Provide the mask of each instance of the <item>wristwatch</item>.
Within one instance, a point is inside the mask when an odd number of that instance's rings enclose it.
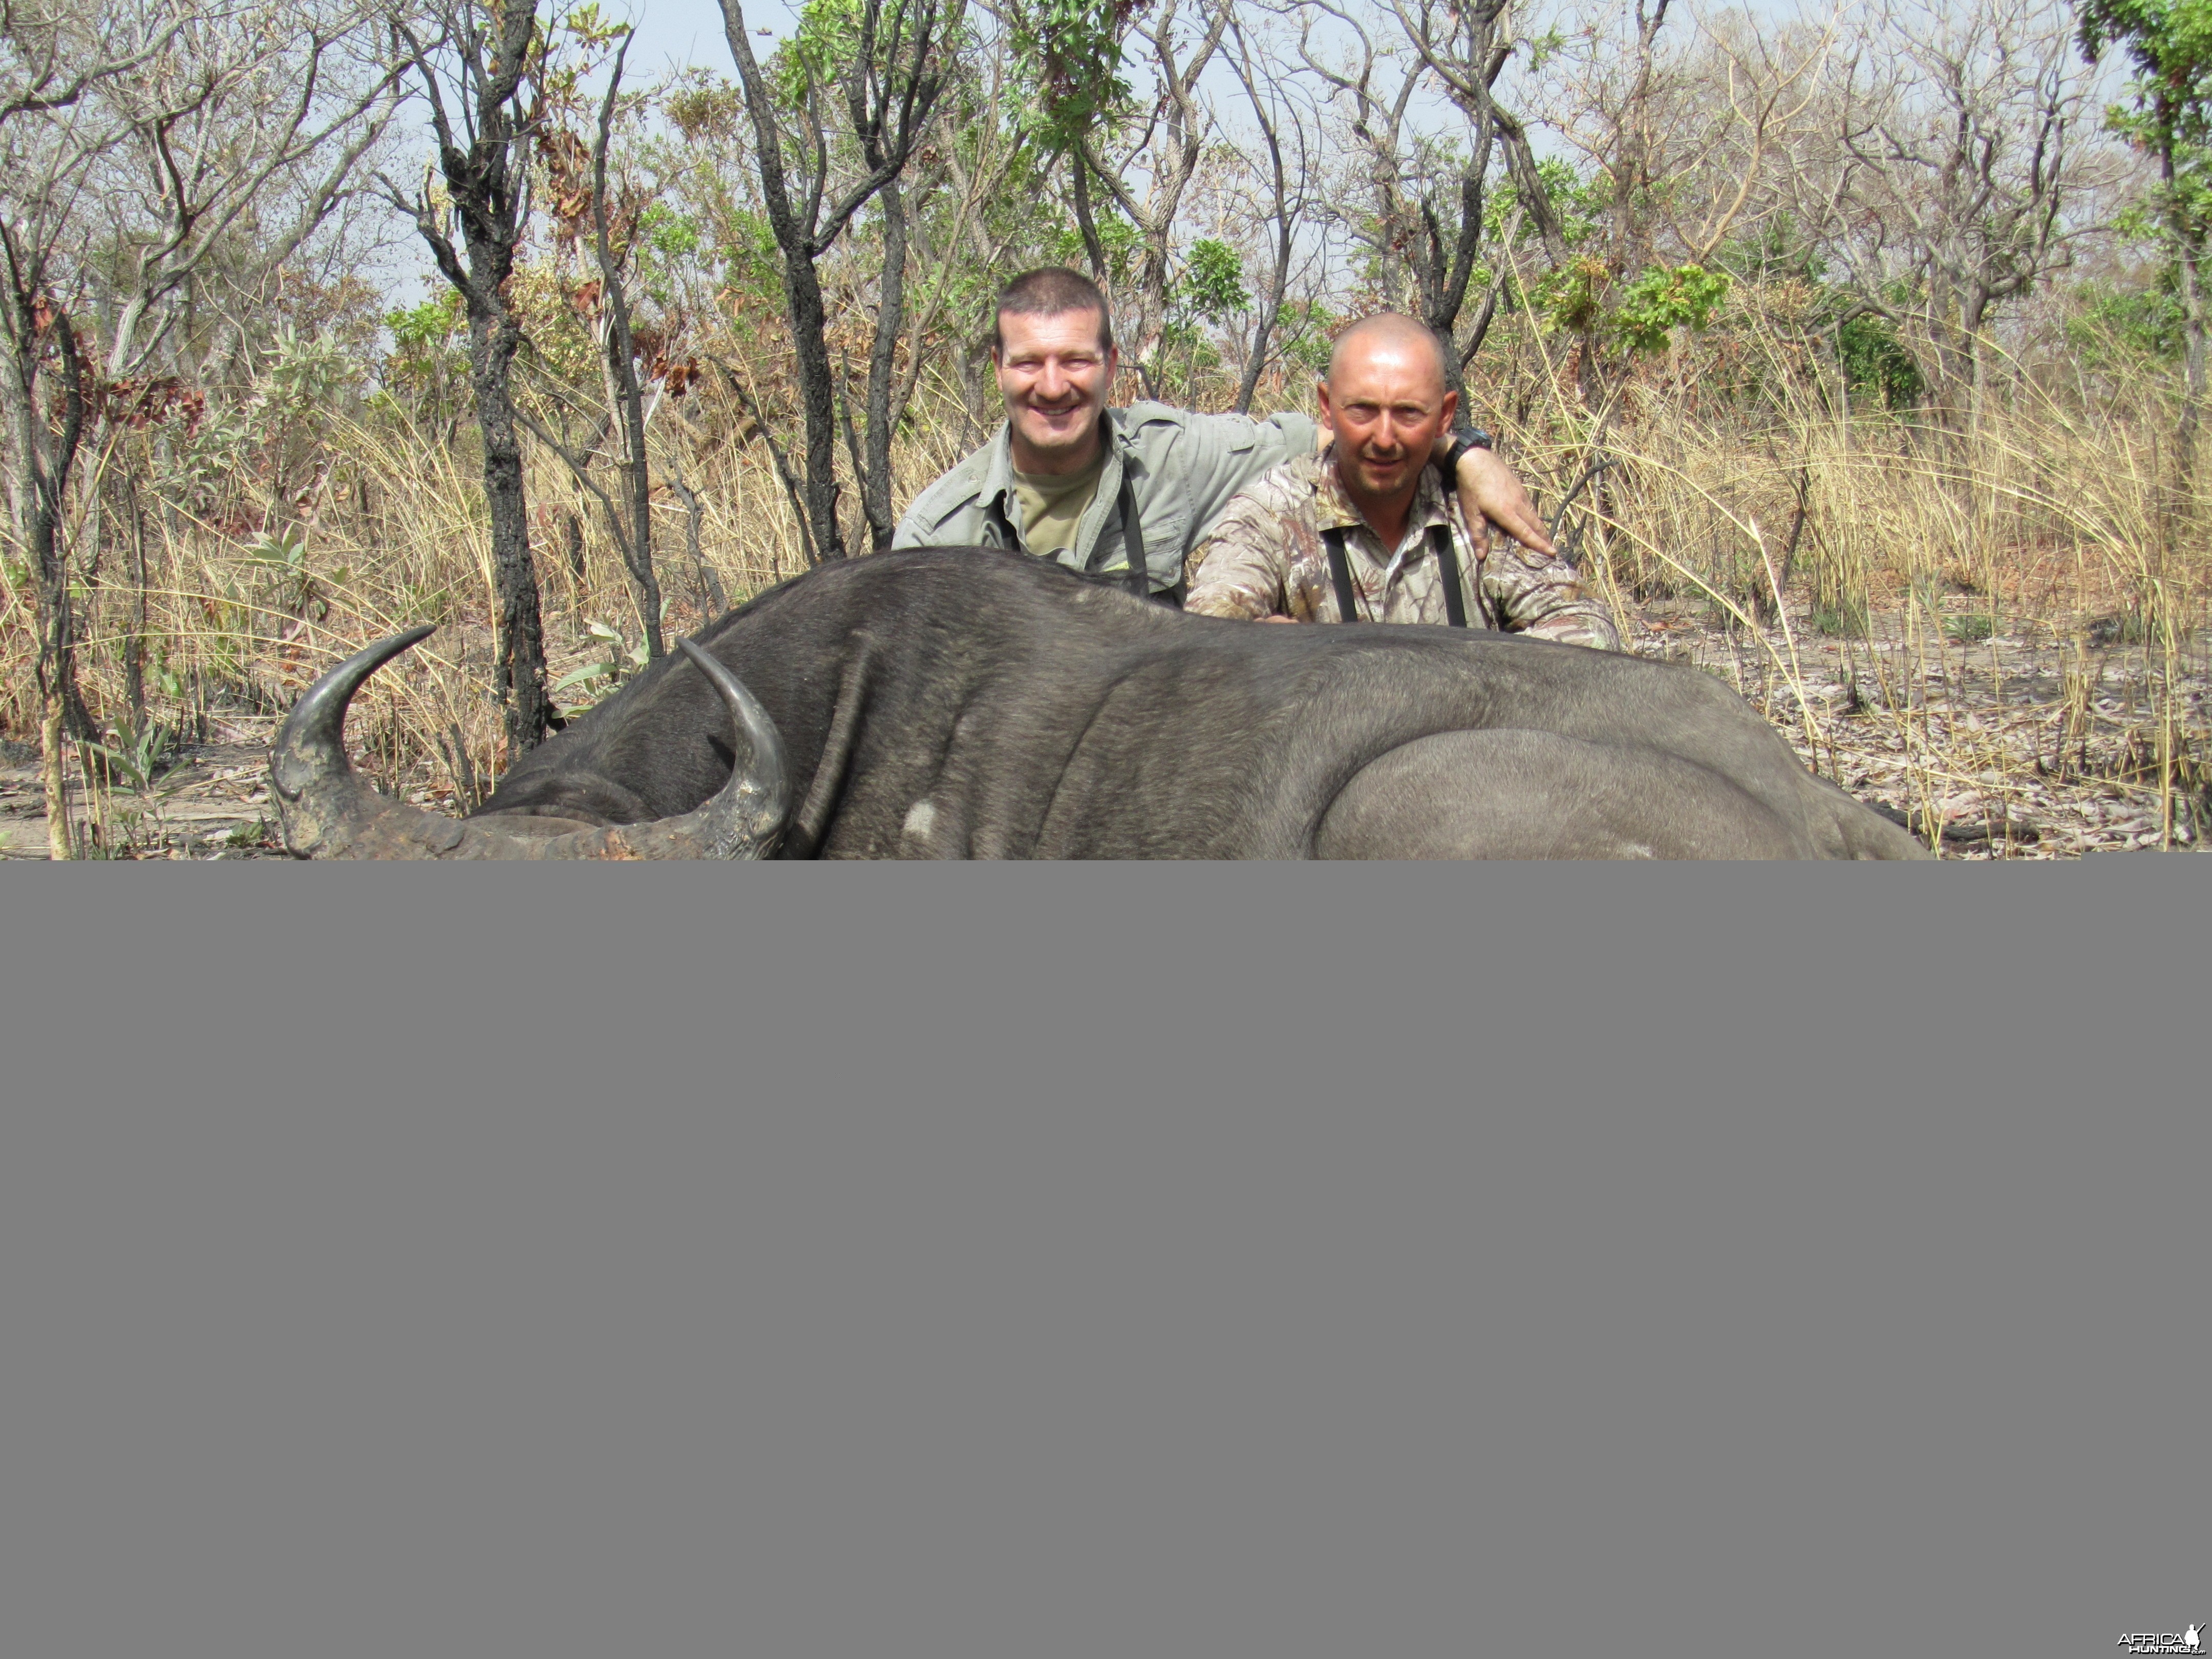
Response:
[[[1446,453],[1438,465],[1446,480],[1455,479],[1458,463],[1470,449],[1491,450],[1493,447],[1492,435],[1478,428],[1464,427],[1453,430]]]

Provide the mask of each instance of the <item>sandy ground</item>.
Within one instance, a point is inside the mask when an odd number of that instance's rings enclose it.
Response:
[[[1799,619],[1753,634],[1717,626],[1704,606],[1684,600],[1640,607],[1630,646],[1640,654],[1693,663],[1736,684],[1820,773],[1916,830],[1939,827],[1942,855],[1964,859],[2074,857],[2091,849],[2199,846],[2212,825],[2202,796],[2162,796],[2155,783],[2158,734],[2150,693],[2153,665],[2142,647],[2098,639],[2094,629],[2039,630],[1917,652],[1908,649],[1899,614],[1877,614],[1870,640],[1841,642],[1820,637]],[[118,789],[107,799],[100,841],[114,857],[201,860],[283,857],[267,794],[266,756],[275,717],[240,713],[216,716],[206,743],[181,750],[175,766],[143,794]],[[46,830],[35,750],[12,742],[0,748],[0,857],[44,859]],[[2212,641],[2199,636],[2185,656],[2182,727],[2201,766],[2212,720]],[[451,797],[418,789],[410,797],[425,805],[451,806]],[[76,781],[75,812],[84,819],[82,780]]]
[[[2197,848],[2212,823],[2205,806],[2207,728],[2212,728],[2212,640],[2201,635],[2188,644],[2176,683],[2185,712],[2170,742],[2193,760],[2197,799],[2157,787],[2159,735],[2150,653],[2090,623],[1911,648],[1900,613],[1876,613],[1868,640],[1825,640],[1799,619],[1753,634],[1716,627],[1698,605],[1686,602],[1644,607],[1631,647],[1640,654],[1692,662],[1719,673],[1764,711],[1808,763],[1850,793],[1924,834],[1936,825],[1944,857],[2062,858],[2103,848]]]
[[[275,716],[217,718],[206,744],[187,747],[177,756],[177,764],[143,798],[125,788],[115,791],[106,804],[109,833],[102,838],[118,857],[195,859],[284,856],[274,834],[275,816],[267,801],[267,753]],[[0,755],[0,856],[45,859],[47,847],[43,793],[35,750],[10,743]],[[74,815],[81,825],[85,818],[83,780],[76,779],[71,793]]]

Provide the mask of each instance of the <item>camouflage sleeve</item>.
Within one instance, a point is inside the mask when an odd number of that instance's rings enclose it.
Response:
[[[1505,628],[1538,638],[1613,651],[1621,648],[1618,634],[1602,600],[1585,589],[1574,567],[1559,557],[1536,552],[1493,530],[1491,553],[1484,562],[1483,587]]]
[[[1184,610],[1197,614],[1249,620],[1285,613],[1287,541],[1273,512],[1250,495],[1238,495],[1186,561]]]

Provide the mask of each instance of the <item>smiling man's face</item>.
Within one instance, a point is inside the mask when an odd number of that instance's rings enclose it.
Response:
[[[1051,315],[1007,313],[998,319],[1001,346],[994,358],[999,385],[1004,397],[1012,428],[1012,461],[1017,471],[1058,475],[1079,471],[1096,455],[1102,414],[1118,362],[1115,349],[1100,345],[1103,319],[1095,309],[1079,309]]]

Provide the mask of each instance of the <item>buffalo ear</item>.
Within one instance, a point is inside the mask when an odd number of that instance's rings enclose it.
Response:
[[[734,770],[736,758],[733,744],[720,737],[709,732],[707,738],[708,745],[723,768]]]

